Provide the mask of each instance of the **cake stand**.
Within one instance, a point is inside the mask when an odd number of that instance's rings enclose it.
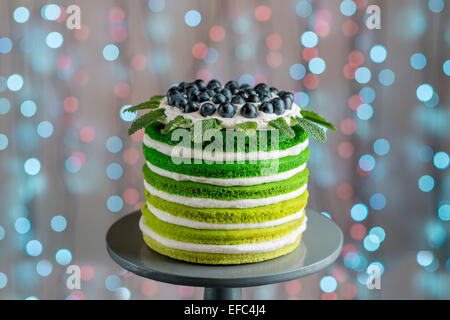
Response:
[[[284,256],[263,262],[237,265],[206,265],[190,263],[177,260],[164,256],[150,249],[144,242],[138,224],[141,213],[136,211],[121,218],[110,227],[106,235],[107,250],[112,259],[126,270],[143,277],[154,280],[178,285],[204,287],[204,300],[235,300],[242,298],[242,287],[248,287],[264,285],[288,281],[309,275],[319,271],[332,264],[338,257],[341,251],[343,242],[343,235],[340,229],[333,221],[318,213],[309,210],[307,214],[308,218],[307,229],[303,235],[300,246],[290,253]]]

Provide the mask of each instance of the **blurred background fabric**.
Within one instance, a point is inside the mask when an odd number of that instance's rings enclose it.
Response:
[[[141,147],[143,131],[128,137],[127,129],[137,115],[123,112],[124,107],[142,102],[154,94],[164,94],[169,86],[177,82],[216,78],[224,83],[231,79],[252,84],[263,82],[295,93],[295,101],[302,107],[316,111],[336,124],[337,133],[328,132],[328,142],[322,145],[311,141],[309,209],[320,212],[334,220],[344,230],[345,242],[341,256],[332,266],[312,276],[280,284],[244,289],[245,299],[450,299],[450,276],[449,244],[450,192],[449,153],[450,149],[450,1],[439,0],[359,1],[291,0],[222,0],[57,1],[1,0],[0,5],[0,299],[199,299],[203,289],[171,285],[140,278],[122,269],[107,256],[104,238],[108,227],[120,217],[139,208],[144,200],[141,169],[144,162]],[[81,266],[81,290],[69,290],[66,286],[66,267],[73,264]],[[366,285],[367,267],[375,265],[382,269],[381,289],[369,290]],[[68,5],[79,6],[81,14],[81,29],[71,30],[66,26]],[[369,29],[365,23],[369,4],[380,7],[380,29]]]

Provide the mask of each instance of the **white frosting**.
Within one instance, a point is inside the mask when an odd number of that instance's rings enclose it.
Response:
[[[187,197],[168,193],[157,189],[147,183],[144,178],[144,186],[149,193],[168,201],[192,207],[201,208],[246,208],[262,206],[273,204],[283,201],[289,200],[297,197],[304,193],[307,188],[307,183],[298,189],[291,192],[271,197],[254,199],[245,199],[225,200],[211,199],[207,198]]]
[[[304,214],[304,209],[301,210],[295,213],[278,219],[267,221],[255,223],[210,223],[197,221],[185,218],[172,215],[166,212],[160,210],[154,207],[149,203],[147,202],[148,209],[159,219],[168,223],[174,224],[186,227],[197,229],[220,230],[250,229],[254,229],[271,227],[276,226],[302,218]]]
[[[306,216],[300,227],[287,235],[273,240],[253,243],[229,245],[199,244],[195,243],[179,241],[163,237],[152,230],[145,224],[143,216],[142,216],[138,225],[143,233],[159,243],[170,248],[195,252],[197,252],[227,254],[244,254],[268,252],[276,250],[293,243],[297,240],[298,236],[306,230]]]
[[[178,181],[189,181],[214,185],[223,186],[247,186],[280,181],[288,179],[297,174],[303,171],[306,167],[306,163],[303,164],[296,168],[287,171],[272,175],[266,176],[249,177],[239,178],[215,178],[194,176],[186,175],[178,173],[165,170],[153,165],[148,161],[146,161],[146,164],[149,169],[159,175]]]
[[[181,114],[185,119],[189,119],[193,122],[204,120],[208,118],[214,118],[222,121],[221,125],[223,128],[232,129],[236,128],[236,124],[249,121],[256,122],[258,126],[257,130],[266,130],[271,128],[268,124],[268,122],[281,116],[274,114],[270,114],[258,111],[256,118],[249,118],[243,117],[240,113],[240,108],[244,105],[235,105],[237,108],[236,114],[231,118],[226,118],[222,117],[216,112],[214,115],[207,117],[202,116],[199,112],[185,113],[179,108],[169,105],[167,101],[167,97],[165,97],[161,100],[160,107],[165,108],[166,119],[161,122],[166,123],[172,120]],[[291,123],[291,117],[302,117],[300,113],[300,108],[297,104],[293,103],[291,109],[285,111],[282,116],[288,123]],[[252,103],[257,106],[261,103]],[[205,101],[207,102],[212,103],[209,101]],[[198,104],[202,105],[203,103]]]
[[[301,152],[305,150],[309,143],[309,139],[306,139],[305,141],[290,148],[282,150],[244,152],[229,152],[219,151],[209,152],[197,149],[193,149],[189,147],[178,146],[172,146],[162,142],[152,139],[145,133],[143,140],[143,142],[147,147],[155,149],[159,152],[172,157],[179,158],[201,159],[205,161],[224,163],[228,161],[243,161],[247,160],[249,161],[264,160],[277,159],[288,156],[292,156],[300,154]]]

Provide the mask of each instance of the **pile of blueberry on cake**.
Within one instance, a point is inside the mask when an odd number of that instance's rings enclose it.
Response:
[[[335,130],[334,125],[312,111],[304,110],[297,105],[291,92],[278,90],[263,83],[252,86],[230,81],[223,86],[217,79],[205,83],[202,79],[191,82],[182,82],[170,88],[165,96],[154,96],[150,100],[129,108],[129,112],[149,110],[133,122],[129,130],[129,135],[144,127],[143,151],[146,162],[143,168],[145,201],[139,226],[146,244],[155,251],[175,259],[204,264],[233,264],[257,262],[274,258],[287,254],[297,248],[306,227],[306,215],[308,170],[306,166],[309,155],[309,136],[322,143],[326,140],[325,129]]]

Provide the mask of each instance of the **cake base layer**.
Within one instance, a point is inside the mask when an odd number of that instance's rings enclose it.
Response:
[[[175,259],[194,263],[218,265],[219,264],[239,264],[259,262],[279,257],[287,254],[293,251],[300,243],[302,234],[300,234],[295,242],[278,249],[272,251],[260,253],[238,254],[209,253],[195,252],[171,248],[163,245],[153,239],[145,234],[143,234],[145,243],[153,250],[161,254]]]

